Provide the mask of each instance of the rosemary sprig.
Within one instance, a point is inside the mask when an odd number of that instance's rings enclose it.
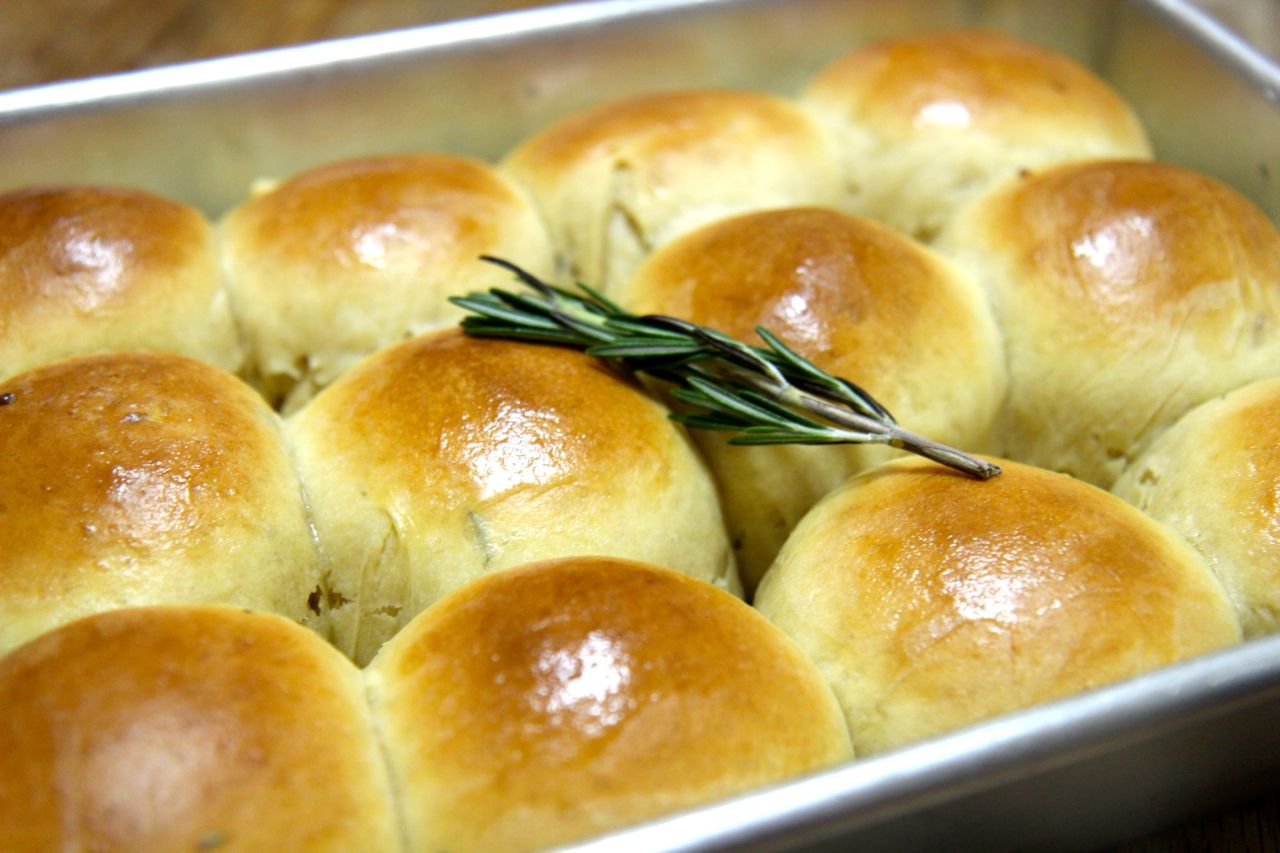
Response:
[[[694,409],[671,417],[694,428],[737,432],[729,443],[750,445],[793,444],[878,443],[912,452],[984,480],[1001,473],[998,466],[901,428],[887,410],[858,385],[822,371],[761,326],[756,329],[765,346],[750,346],[712,329],[672,317],[630,314],[590,287],[579,284],[580,294],[550,284],[508,261],[484,255],[482,259],[511,271],[533,293],[513,293],[499,288],[449,299],[469,313],[461,325],[471,335],[557,343],[581,349],[592,356],[619,361],[629,368],[673,383],[673,395]]]

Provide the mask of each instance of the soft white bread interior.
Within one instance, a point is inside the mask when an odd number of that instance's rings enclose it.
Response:
[[[1248,199],[1214,179],[1179,166],[1141,161],[1097,161],[1059,166],[1013,179],[966,210],[938,244],[988,291],[1005,338],[1010,374],[1009,399],[1002,426],[1004,455],[1071,474],[1106,488],[1154,437],[1194,405],[1259,378],[1280,374],[1280,232]]]
[[[397,851],[401,848],[387,773],[372,726],[359,671],[320,637],[280,617],[225,607],[159,606],[111,611],[82,619],[38,638],[0,660],[0,846],[8,853],[42,853],[53,850],[134,851]]]
[[[538,559],[579,554],[601,554],[648,560],[736,590],[739,586],[713,482],[684,432],[667,418],[667,410],[629,378],[611,370],[606,363],[565,348],[475,338],[450,330],[422,336],[371,356],[312,401],[287,424],[327,563],[326,586],[333,596],[333,634],[339,647],[363,663],[415,614],[451,590],[486,573]]]
[[[529,565],[479,579],[420,614],[384,648],[366,671],[375,718],[387,739],[393,777],[401,795],[410,850],[528,851],[554,846],[822,768],[851,756],[848,734],[838,705],[816,667],[792,642],[738,598],[697,579],[646,564],[602,558],[574,558]]]
[[[134,604],[214,602],[274,611],[323,630],[316,594],[320,568],[297,477],[287,453],[277,416],[251,388],[229,373],[185,357],[160,353],[113,353],[78,357],[47,365],[0,382],[0,542],[0,652],[44,630],[88,613]]]
[[[1169,428],[1120,476],[1113,491],[1182,534],[1206,561],[1225,586],[1239,614],[1246,636],[1255,637],[1275,632],[1280,625],[1280,447],[1280,379],[1269,379],[1254,383],[1200,405]]]
[[[658,250],[638,271],[621,298],[634,312],[672,315],[717,329],[747,343],[763,344],[754,329],[762,325],[820,368],[858,384],[887,408],[905,428],[971,451],[988,450],[989,432],[1005,391],[1004,357],[996,327],[981,291],[941,258],[914,241],[872,221],[821,208],[790,208],[739,215],[706,225]],[[740,571],[747,589],[753,589],[794,525],[815,502],[851,474],[889,457],[887,447],[859,445],[742,447],[729,445],[723,433],[700,431],[693,433],[719,482]]]
[[[610,294],[627,280],[638,263],[657,247],[703,223],[744,211],[793,205],[833,203],[839,196],[838,173],[833,145],[815,121],[788,100],[759,92],[728,90],[695,90],[657,93],[608,102],[556,122],[520,143],[501,163],[504,169],[529,190],[546,222],[567,275]]]
[[[921,239],[931,239],[966,201],[1018,171],[1067,161],[1105,157],[1143,158],[1152,155],[1145,131],[1127,103],[1104,81],[1070,57],[995,31],[959,29],[885,39],[850,51],[819,72],[799,98],[835,139],[841,158],[848,209],[875,218]]]
[[[0,193],[0,362],[0,379],[69,356],[120,349],[151,350],[181,353],[233,371],[244,359],[214,248],[213,228],[203,214],[188,205],[139,190],[104,186],[43,186]]]
[[[1241,638],[1240,626],[1223,589],[1198,555],[1176,534],[1109,493],[1069,477],[1008,461],[1001,475],[983,483],[924,460],[895,460],[860,476],[819,504],[799,525],[757,591],[756,608],[798,642],[823,670],[844,708],[859,756],[882,751],[1009,711],[1066,696],[1235,643]]]
[[[364,158],[323,165],[297,175],[249,199],[225,216],[220,225],[221,249],[237,318],[245,332],[250,358],[247,375],[273,401],[294,409],[365,355],[416,333],[457,322],[462,313],[446,297],[505,283],[509,275],[478,258],[485,254],[505,257],[540,275],[552,272],[552,256],[547,233],[524,193],[485,162],[442,153]]]

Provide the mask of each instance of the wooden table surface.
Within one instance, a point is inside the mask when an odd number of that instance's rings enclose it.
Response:
[[[542,5],[541,0],[292,0],[282,3],[239,0],[5,0],[0,15],[0,90],[336,37],[366,33],[476,15],[497,10]],[[1154,836],[1116,847],[1117,853],[1198,853],[1202,851],[1280,851],[1280,783],[1277,779],[1277,796],[1222,813],[1196,818]],[[1259,48],[1280,57],[1280,0],[1199,0],[1203,5],[1226,21],[1253,33]]]

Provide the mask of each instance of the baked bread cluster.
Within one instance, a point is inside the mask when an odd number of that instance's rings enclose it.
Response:
[[[1272,632],[1279,618],[1280,232],[1253,204],[1217,180],[1155,159],[1140,121],[1113,89],[1073,60],[999,33],[962,31],[898,38],[854,48],[793,94],[714,90],[653,93],[598,105],[535,132],[494,163],[446,153],[361,158],[266,182],[215,220],[179,201],[114,187],[40,187],[0,195],[0,773],[0,847],[4,849],[532,850],[562,844],[866,756]],[[632,312],[677,315],[754,344],[763,325],[821,368],[859,383],[911,430],[999,461],[1004,473],[984,482],[880,446],[744,447],[673,422],[670,389],[564,347],[467,337],[447,297],[514,283],[481,255],[499,256],[551,281],[590,283]]]

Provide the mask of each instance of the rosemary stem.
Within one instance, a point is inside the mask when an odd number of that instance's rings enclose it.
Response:
[[[952,447],[935,441],[895,426],[888,444],[899,449],[903,449],[965,473],[980,480],[987,480],[1002,472],[999,466],[971,455]]]
[[[981,480],[987,480],[999,474],[1001,470],[999,466],[952,447],[927,438],[904,428],[895,423],[887,423],[862,415],[786,383],[780,383],[744,370],[734,370],[734,378],[761,391],[841,426],[873,436],[871,443],[882,443],[935,461]]]

